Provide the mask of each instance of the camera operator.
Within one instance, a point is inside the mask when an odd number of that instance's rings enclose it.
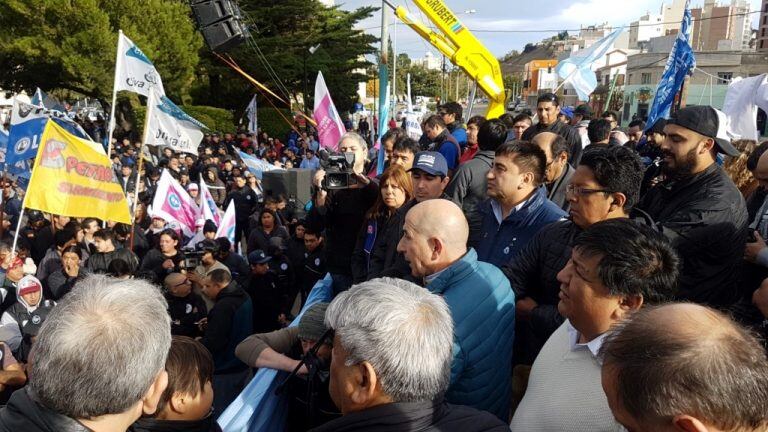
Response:
[[[229,268],[218,260],[219,244],[214,240],[205,239],[197,244],[195,252],[187,253],[184,265],[187,270],[187,276],[192,283],[195,293],[200,294],[202,290],[203,279],[216,269],[221,269],[231,274]],[[208,309],[213,306],[212,301],[206,301]]]
[[[352,283],[351,258],[356,241],[356,237],[364,220],[365,214],[375,201],[378,194],[378,186],[364,175],[367,149],[365,140],[358,133],[348,132],[339,140],[339,151],[346,156],[355,155],[351,168],[349,187],[328,190],[326,179],[326,170],[322,169],[317,171],[314,177],[315,194],[312,208],[308,216],[310,223],[314,223],[326,231],[326,259],[327,267],[333,279],[333,289],[335,293],[347,290]]]
[[[301,318],[297,326],[282,329],[268,333],[255,334],[247,338],[238,345],[235,351],[236,356],[250,367],[259,368],[269,368],[291,372],[298,366],[303,356],[307,356],[305,364],[299,369],[298,373],[289,380],[286,389],[289,396],[289,406],[285,431],[304,431],[320,425],[339,416],[338,410],[330,398],[328,390],[332,347],[332,338],[326,337],[315,354],[310,353],[311,348],[319,342],[327,330],[323,320],[329,303],[318,303],[309,307]]]

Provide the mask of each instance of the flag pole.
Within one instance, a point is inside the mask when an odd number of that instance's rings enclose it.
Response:
[[[108,146],[107,155],[111,162],[112,150],[112,142],[115,126],[115,111],[118,82],[118,73],[121,67],[122,63],[121,59],[123,34],[122,30],[119,30],[116,56],[115,71],[113,85],[112,99],[111,103],[108,140]]]
[[[132,213],[131,211],[132,219],[130,250],[133,252],[135,232],[137,222],[135,217],[138,200],[140,177],[140,173],[143,166],[144,157],[143,156],[143,149],[149,140],[149,123],[155,102],[154,89],[150,88],[147,100],[147,106],[145,115],[144,130],[141,147],[139,150],[139,163],[137,168],[136,177],[134,199]]]

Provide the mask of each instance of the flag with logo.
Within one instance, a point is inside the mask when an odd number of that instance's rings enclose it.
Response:
[[[203,223],[208,220],[212,220],[218,228],[221,222],[221,216],[218,208],[209,190],[207,185],[203,179],[202,174],[200,174],[200,191],[201,203],[200,207]]]
[[[153,216],[161,218],[168,222],[177,222],[184,233],[185,237],[194,235],[196,227],[196,221],[199,210],[193,199],[189,195],[185,189],[171,176],[166,168],[162,174],[158,182],[155,196],[152,205]]]
[[[178,152],[190,153],[197,155],[198,151],[198,146],[204,135],[203,130],[207,127],[184,112],[168,98],[151,89],[147,104],[147,130],[145,134],[148,145],[167,146]]]
[[[254,134],[258,132],[258,122],[257,101],[257,97],[255,93],[246,109],[246,114],[248,121],[248,131]]]
[[[597,79],[594,71],[592,71],[592,65],[598,60],[603,57],[608,50],[613,46],[615,41],[625,29],[623,27],[615,30],[606,36],[592,44],[590,47],[578,51],[566,59],[558,63],[554,71],[566,82],[570,82],[577,92],[579,100],[584,101],[588,101],[590,95],[597,86]]]
[[[663,73],[656,90],[646,123],[647,128],[651,128],[659,118],[668,118],[676,95],[682,86],[685,78],[696,66],[695,56],[690,41],[692,15],[687,2],[680,28],[669,56]]]
[[[5,161],[8,171],[13,174],[24,175],[30,171],[29,160],[35,158],[43,132],[50,118],[69,133],[79,138],[90,139],[80,126],[74,122],[63,112],[46,108],[41,106],[25,103],[15,99],[12,109],[8,142]]]
[[[120,31],[118,39],[118,52],[116,68],[115,91],[126,90],[131,91],[149,97],[149,92],[152,87],[161,95],[165,94],[162,82],[159,74],[153,64],[145,54],[128,38]]]
[[[4,130],[0,128],[0,164],[4,164],[5,162],[5,157],[7,149],[8,143],[8,133]]]
[[[221,222],[218,226],[216,234],[216,238],[224,237],[228,238],[234,250],[235,247],[235,235],[236,217],[234,201],[230,200]]]
[[[96,150],[100,145],[74,136],[56,123],[52,121],[47,123],[40,140],[40,145],[24,203],[25,207],[50,213],[73,217],[92,217],[130,224],[131,220],[129,208],[125,195],[115,176],[111,162],[104,152]]]
[[[62,112],[66,112],[66,108],[60,102],[43,91],[38,87],[35,92],[32,98],[30,104]]]
[[[317,128],[320,145],[333,151],[338,150],[338,143],[341,137],[346,131],[342,121],[336,109],[324,80],[322,73],[318,72],[315,88],[314,101],[314,110],[313,117],[317,124]]]
[[[238,153],[241,158],[249,171],[259,179],[261,180],[263,176],[263,172],[268,171],[283,170],[271,164],[266,161],[244,152],[238,150]]]

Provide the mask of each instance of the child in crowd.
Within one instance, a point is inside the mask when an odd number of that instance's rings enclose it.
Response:
[[[196,340],[183,336],[173,336],[172,342],[166,365],[168,376],[168,386],[161,397],[154,416],[141,418],[130,427],[129,432],[159,432],[174,431],[197,432],[222,432],[212,415],[213,392],[212,381],[214,366],[212,357],[206,348]]]

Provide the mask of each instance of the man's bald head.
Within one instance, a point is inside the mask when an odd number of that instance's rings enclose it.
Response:
[[[174,272],[176,273],[169,273],[164,280],[164,288],[168,289],[181,283],[186,280],[186,276],[183,274]]]
[[[768,152],[765,152],[759,157],[757,165],[755,169],[754,176],[761,186],[765,187],[768,186]]]
[[[397,251],[403,254],[411,269],[412,275],[416,277],[425,277],[445,269],[465,255],[467,251],[468,227],[466,219],[460,209],[451,201],[440,199],[434,199],[417,204],[407,213],[403,229],[403,235],[398,244]]]
[[[642,310],[613,329],[602,346],[603,366],[603,387],[615,417],[630,430],[665,430],[681,422],[696,420],[706,426],[726,431],[735,430],[764,430],[768,425],[765,410],[768,405],[768,364],[762,344],[750,333],[721,313],[703,306],[692,304],[671,304]]]
[[[408,213],[405,219],[409,218],[419,233],[427,237],[436,237],[441,239],[446,245],[462,255],[466,252],[466,248],[469,232],[466,218],[460,208],[451,201],[443,199],[435,199],[416,204]]]

